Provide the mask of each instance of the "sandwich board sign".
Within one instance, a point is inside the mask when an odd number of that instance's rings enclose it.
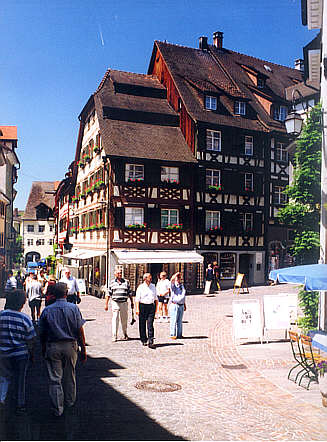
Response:
[[[260,301],[257,299],[250,299],[246,300],[233,300],[233,329],[234,341],[241,339],[248,339],[259,338],[262,344],[263,332],[263,323],[262,319]]]
[[[288,293],[281,293],[278,295],[264,295],[263,300],[264,309],[265,329],[268,330],[279,330],[283,329],[287,330],[290,328],[290,324],[296,320],[297,316],[297,293],[286,294]]]
[[[239,273],[238,273],[235,280],[234,284],[233,295],[236,290],[237,290],[237,294],[242,293],[246,293],[248,294],[249,292],[246,281],[245,274]]]
[[[78,285],[80,294],[87,294],[86,290],[86,286],[85,279],[76,279],[77,285]]]

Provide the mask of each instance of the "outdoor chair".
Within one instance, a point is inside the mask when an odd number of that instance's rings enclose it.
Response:
[[[307,373],[307,370],[306,365],[304,361],[304,358],[300,344],[300,339],[298,333],[290,331],[289,330],[289,334],[291,346],[293,357],[296,362],[296,366],[295,364],[290,370],[288,374],[288,379],[293,381],[296,383],[298,378],[300,374]],[[294,379],[291,379],[291,374],[295,369],[299,369],[296,374]]]
[[[313,351],[312,344],[312,338],[306,335],[300,335],[301,351],[304,364],[306,369],[299,379],[299,384],[300,386],[302,381],[305,377],[309,379],[306,389],[308,390],[311,382],[313,381],[318,383],[318,377],[317,364],[322,358],[319,353]]]

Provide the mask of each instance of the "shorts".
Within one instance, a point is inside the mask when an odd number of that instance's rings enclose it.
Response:
[[[41,305],[41,300],[39,299],[36,299],[29,301],[29,307],[31,308],[35,308],[33,307],[39,308]]]
[[[168,304],[169,298],[167,298],[164,296],[158,296],[158,301],[165,304]]]

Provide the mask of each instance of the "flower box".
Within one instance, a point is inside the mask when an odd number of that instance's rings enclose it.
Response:
[[[224,188],[220,185],[209,185],[208,188],[209,191],[222,191],[223,189]]]
[[[100,152],[100,150],[99,146],[94,146],[93,148],[93,152],[96,153]]]
[[[211,228],[206,232],[211,233],[219,233],[223,231],[223,227],[221,226],[216,226]]]
[[[144,178],[137,178],[133,179],[129,179],[127,180],[127,184],[133,184],[140,183],[144,182]]]
[[[83,169],[85,166],[85,164],[83,160],[81,160],[78,162],[78,166]]]
[[[131,224],[124,226],[128,229],[134,229],[136,230],[141,229],[145,229],[146,227],[146,223],[142,223],[144,224]]]
[[[96,226],[98,230],[103,229],[105,228],[105,224],[103,223],[98,223],[100,224],[96,224],[98,225]]]
[[[91,194],[93,190],[92,187],[88,187],[90,188],[86,189],[86,195],[87,195]]]
[[[96,190],[102,189],[100,188],[104,187],[105,184],[103,180],[98,180],[100,181],[95,182],[93,186],[93,190],[95,191]]]
[[[79,196],[73,196],[72,199],[73,204],[74,203],[78,201],[79,200]]]
[[[163,228],[166,230],[182,230],[183,228],[183,224],[171,224],[165,227]]]
[[[166,180],[162,180],[162,184],[165,185],[171,185],[176,186],[174,185],[178,185],[181,183],[177,180],[173,179],[164,179]]]
[[[91,160],[90,156],[89,155],[85,155],[83,158],[83,159],[85,163],[89,163]]]

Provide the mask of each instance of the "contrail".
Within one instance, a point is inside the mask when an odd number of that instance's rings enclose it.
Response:
[[[104,46],[105,45],[102,33],[101,26],[100,24],[99,27],[99,33],[101,41],[102,46]]]

